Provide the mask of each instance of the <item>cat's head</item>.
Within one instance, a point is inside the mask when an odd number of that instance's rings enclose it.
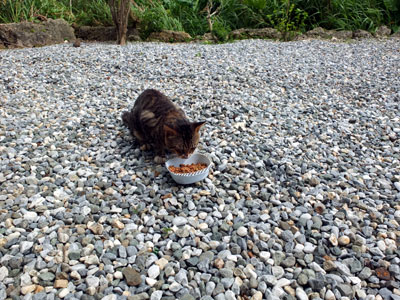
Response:
[[[200,136],[199,132],[201,127],[206,123],[204,122],[184,122],[177,124],[173,127],[169,125],[164,125],[165,141],[165,145],[167,149],[175,154],[181,158],[188,158],[195,150],[198,144]]]

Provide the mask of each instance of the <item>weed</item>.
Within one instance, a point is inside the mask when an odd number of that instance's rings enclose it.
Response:
[[[163,227],[165,228],[162,228],[162,233],[165,235],[169,235],[170,232],[172,232],[172,228],[167,227]]]
[[[179,20],[175,18],[171,15],[170,11],[165,9],[165,7],[160,3],[156,3],[151,7],[144,7],[146,8],[134,7],[133,10],[135,15],[140,21],[141,32],[142,38],[146,38],[153,32],[159,32],[163,30],[170,30],[183,31],[183,27]]]
[[[215,12],[218,8],[218,13],[212,16],[214,25],[211,31],[219,41],[226,41],[230,30],[242,28],[259,28],[271,26],[281,31],[287,40],[296,32],[309,30],[318,26],[328,29],[347,30],[364,29],[373,32],[381,25],[388,25],[395,33],[400,27],[400,0],[236,0],[213,0],[209,11]],[[78,25],[103,25],[107,26],[113,24],[109,7],[106,0],[0,0],[0,23],[8,23],[26,21],[38,22],[50,18],[62,18],[69,22]],[[138,22],[144,39],[152,32],[166,29],[175,30],[182,30],[193,36],[200,36],[210,31],[207,21],[207,4],[212,2],[209,0],[136,0],[131,2],[131,21]]]
[[[71,23],[76,23],[80,25],[110,25],[112,22],[109,8],[107,4],[107,0],[25,0],[0,0],[0,23],[6,23],[26,21],[34,21],[49,18],[57,19],[58,18],[62,18]]]
[[[222,18],[216,18],[216,19],[213,24],[213,29],[212,34],[216,37],[218,41],[224,42],[228,40],[228,37],[230,32],[230,28]]]
[[[299,8],[296,8],[294,3],[291,3],[290,0],[281,0],[281,5],[274,10],[272,14],[267,15],[267,18],[273,27],[279,31],[283,34],[283,39],[287,40],[291,39],[296,32],[300,32],[305,31],[305,22],[308,17],[308,13]]]

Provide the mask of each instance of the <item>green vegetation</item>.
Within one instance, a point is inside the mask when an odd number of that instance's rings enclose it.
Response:
[[[173,231],[172,228],[167,227],[160,229],[162,230],[162,234],[166,236],[167,236]]]
[[[25,20],[30,21],[39,21],[48,18],[54,18],[52,19],[62,18],[71,23],[75,23],[79,25],[113,25],[110,10],[106,0],[0,0],[0,23],[7,23],[20,22]]]
[[[303,32],[319,26],[329,29],[346,30],[364,29],[373,32],[381,25],[386,25],[396,32],[400,25],[400,0],[131,0],[131,20],[139,21],[142,37],[146,37],[152,32],[165,29],[174,30],[183,30],[193,36],[198,36],[211,31],[218,40],[223,41],[228,40],[228,35],[231,30],[242,28],[251,28],[274,27],[283,33],[285,38],[289,38],[294,32]],[[46,18],[63,18],[69,22],[79,25],[109,25],[113,24],[107,0],[0,0],[0,23],[18,22],[23,20],[34,21]]]
[[[139,6],[138,3],[136,6],[132,6],[132,10],[136,18],[140,20],[141,26],[141,32],[142,38],[147,38],[151,32],[155,32],[163,30],[168,30],[183,31],[184,29],[182,25],[178,19],[173,16],[171,12],[164,7],[161,2],[153,2],[149,1],[144,5],[138,1],[136,1],[143,5]]]

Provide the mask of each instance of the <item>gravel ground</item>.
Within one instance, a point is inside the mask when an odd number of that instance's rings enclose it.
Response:
[[[107,44],[84,44],[79,49],[67,44],[40,48],[0,51],[0,299],[148,299],[152,300],[311,299],[400,299],[400,59],[400,40],[335,43],[314,40],[283,43],[258,40],[250,40],[221,45],[137,43],[123,47]],[[195,120],[207,120],[199,151],[208,154],[214,165],[206,181],[188,186],[175,185],[164,166],[153,164],[153,153],[140,151],[120,119],[121,112],[132,107],[135,99],[145,88],[156,88],[172,98]]]

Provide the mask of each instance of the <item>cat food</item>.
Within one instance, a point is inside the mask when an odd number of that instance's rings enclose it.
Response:
[[[167,161],[165,165],[174,181],[179,184],[190,184],[201,181],[207,177],[211,166],[211,162],[209,158],[205,155],[198,153],[193,153],[188,159],[184,159],[177,157],[172,158]],[[181,173],[186,171],[191,173]],[[182,171],[182,166],[184,168]]]
[[[201,170],[206,168],[207,166],[207,164],[203,163],[194,163],[190,164],[180,164],[180,166],[178,167],[173,166],[169,166],[169,170],[174,173],[182,174],[185,173],[193,173]]]

